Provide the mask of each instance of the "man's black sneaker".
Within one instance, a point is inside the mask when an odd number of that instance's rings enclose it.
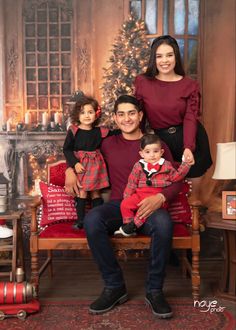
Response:
[[[114,235],[121,235],[127,237],[133,236],[137,234],[136,233],[137,228],[134,222],[130,222],[120,227],[119,230],[115,231]]]
[[[163,292],[152,292],[146,294],[146,298],[145,299],[146,301],[151,307],[153,314],[160,318],[171,318],[173,314],[171,309],[169,305],[165,299]]]
[[[112,309],[115,305],[125,303],[128,299],[128,297],[125,286],[122,286],[122,287],[110,289],[105,287],[99,298],[96,300],[90,305],[89,312],[95,314],[99,314],[107,312]]]

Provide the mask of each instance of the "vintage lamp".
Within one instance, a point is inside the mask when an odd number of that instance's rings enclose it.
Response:
[[[212,178],[219,180],[232,180],[236,179],[236,142],[229,142],[227,143],[217,143],[217,150],[215,170]],[[232,202],[234,207],[234,201],[236,201],[236,191],[222,191],[222,215],[223,219],[236,219],[236,209],[232,211]],[[227,204],[230,204],[230,208],[229,210]]]

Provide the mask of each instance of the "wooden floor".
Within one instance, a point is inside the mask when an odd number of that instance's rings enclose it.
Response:
[[[54,275],[51,279],[47,269],[40,279],[40,285],[39,298],[42,300],[56,301],[70,300],[74,299],[91,301],[97,298],[103,288],[103,283],[92,257],[87,255],[83,256],[77,254],[78,251],[66,251],[70,254],[64,254],[65,250],[62,255],[56,255],[53,263]],[[222,273],[223,263],[222,253],[223,249],[223,243],[220,231],[214,229],[201,233],[200,273],[201,275],[201,288],[200,292],[202,300],[210,300],[217,299],[217,301],[221,301],[216,294],[216,289]],[[120,263],[123,271],[128,293],[130,299],[144,299],[145,293],[145,284],[147,265],[147,258],[135,258],[134,255],[129,257],[127,261],[121,258]],[[191,278],[183,278],[180,266],[174,266],[169,264],[167,268],[167,272],[164,289],[166,296],[171,298],[178,297],[192,297]],[[30,281],[30,261],[29,248],[27,244],[27,250],[25,251],[26,261],[26,280]],[[223,301],[220,306],[227,306],[236,316],[235,309],[235,303]],[[9,278],[1,278],[1,281],[9,281]]]
[[[96,266],[92,258],[88,256],[77,256],[64,259],[56,257],[53,263],[53,276],[51,279],[48,268],[41,277],[40,282],[39,299],[46,301],[83,300],[90,301],[96,299],[103,289],[103,283]],[[216,257],[210,258],[201,258],[200,266],[201,282],[200,299],[208,301],[216,300],[220,306],[224,306],[236,317],[236,303],[217,298],[216,291],[222,273],[223,263],[222,258]],[[145,296],[145,284],[147,264],[147,258],[134,258],[134,256],[129,257],[127,261],[120,259],[120,263],[123,270],[124,276],[126,283],[129,299],[138,299],[143,300]],[[181,271],[181,267],[169,264],[167,268],[167,272],[164,289],[165,294],[167,298],[192,298],[191,278],[183,278]],[[30,262],[26,260],[26,276],[28,282],[30,279]],[[1,278],[1,281],[9,281],[9,278]]]
[[[55,261],[53,266],[54,272],[53,278],[51,280],[48,270],[43,274],[40,281],[40,298],[45,299],[69,299],[93,300],[98,296],[103,288],[103,283],[96,266],[92,259],[82,257],[75,260],[59,260]],[[147,263],[146,259],[133,259],[126,261],[119,260],[122,267],[127,288],[130,298],[141,299],[145,296],[145,282]],[[174,297],[191,297],[191,282],[190,278],[183,278],[180,266],[176,266],[168,265],[164,290],[167,296]],[[214,286],[216,286],[220,276],[222,268],[222,262],[219,258],[218,260],[205,260],[201,262],[200,273],[201,271],[201,297],[205,297],[214,295]]]
[[[55,261],[53,266],[54,272],[53,278],[50,278],[48,270],[43,274],[40,281],[40,292],[39,296],[41,300],[51,301],[76,300],[81,300],[92,301],[97,298],[103,288],[103,283],[94,261],[90,258],[81,257],[74,260],[59,260]],[[200,299],[208,301],[217,300],[219,306],[223,306],[236,317],[236,306],[235,302],[223,300],[217,297],[216,292],[222,271],[223,263],[222,259],[218,258],[202,260],[200,264],[201,282]],[[138,258],[125,261],[120,260],[126,283],[129,299],[139,299],[143,300],[145,296],[145,281],[147,265],[147,260]],[[180,266],[168,265],[164,289],[165,294],[167,298],[192,298],[191,278],[183,278]]]

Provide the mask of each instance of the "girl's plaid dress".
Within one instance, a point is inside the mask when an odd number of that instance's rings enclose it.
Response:
[[[103,138],[109,134],[109,130],[103,127],[95,127],[90,130],[84,130],[75,125],[71,125],[69,128],[66,139],[63,147],[63,151],[69,166],[74,167],[77,162],[81,163],[86,170],[82,173],[77,174],[80,183],[84,191],[92,191],[101,189],[109,186],[109,182],[108,177],[106,166],[102,155],[99,149],[101,143]]]

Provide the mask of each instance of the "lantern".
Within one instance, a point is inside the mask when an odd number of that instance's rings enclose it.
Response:
[[[7,208],[7,204],[8,190],[9,181],[4,177],[3,173],[0,173],[0,213],[2,213],[6,212]]]

